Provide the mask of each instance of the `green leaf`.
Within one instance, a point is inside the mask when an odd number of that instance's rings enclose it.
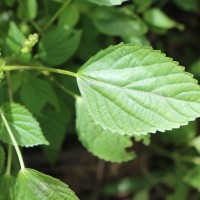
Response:
[[[38,7],[37,0],[20,0],[19,2],[19,6],[17,12],[19,18],[23,20],[25,19],[26,20],[34,20],[36,18],[37,14]]]
[[[78,134],[79,139],[80,141],[87,150],[96,156],[107,161],[116,162],[125,162],[131,160],[136,156],[134,152],[128,152],[127,153],[126,148],[133,146],[131,141],[128,137],[111,133],[110,131],[104,131],[101,126],[98,125],[94,123],[93,119],[89,116],[82,98],[78,98],[76,102],[76,111],[77,115],[76,126]]]
[[[20,96],[23,103],[31,112],[35,114],[39,114],[46,104],[46,103],[50,103],[52,105],[57,109],[55,110],[59,110],[59,104],[58,99],[49,81],[43,80],[45,79],[34,78],[30,77],[21,87]]]
[[[128,0],[86,0],[92,3],[97,4],[101,6],[111,6],[120,5],[124,2]]]
[[[105,50],[101,51],[82,66],[77,73],[77,81],[79,88],[87,107],[89,113],[97,124],[101,125],[103,129],[122,134],[134,135],[147,134],[147,132],[155,133],[157,131],[171,130],[173,128],[178,128],[182,125],[188,124],[188,121],[192,121],[196,118],[200,116],[200,88],[196,80],[192,78],[191,74],[184,72],[184,68],[179,66],[177,62],[173,62],[171,58],[169,58],[157,51],[153,50],[149,47],[143,47],[139,45],[130,45],[119,44],[121,45],[112,46]]]
[[[61,14],[58,19],[58,25],[64,28],[69,29],[73,28],[77,23],[79,19],[80,14],[79,11],[78,7],[74,4],[69,4]]]
[[[12,82],[11,88],[13,93],[13,94],[17,92],[19,89],[23,81],[24,77],[24,73],[23,72],[17,73],[19,72],[15,73],[11,73],[10,75]]]
[[[24,169],[26,170],[21,170],[18,175],[17,180],[15,191],[15,200],[39,200],[43,199],[48,200],[78,200],[78,197],[76,197],[73,191],[65,184],[57,179],[54,178],[46,175],[34,170],[30,169]]]
[[[50,65],[59,65],[65,62],[70,59],[70,58],[75,52],[78,47],[80,41],[81,33],[80,31],[73,31],[65,29],[61,27],[52,30],[46,33],[41,39],[39,43],[39,55],[42,60]]]
[[[141,142],[145,145],[148,146],[151,142],[151,137],[150,136],[152,135],[148,134],[146,135],[135,135],[133,136],[135,141],[137,142]]]
[[[117,9],[115,8],[104,7],[100,7],[95,9],[95,10],[91,12],[91,16],[95,26],[99,29],[98,30],[105,34],[113,36],[126,36],[135,35],[133,36],[144,35],[147,31],[147,27],[139,17],[133,16]]]
[[[4,166],[5,160],[5,154],[4,150],[0,145],[0,174],[2,171]]]
[[[10,175],[5,175],[1,177],[0,178],[0,199],[3,200],[15,200],[14,192],[14,188],[16,180],[15,177],[14,177]]]
[[[144,18],[146,22],[155,28],[164,29],[170,29],[176,27],[182,30],[184,28],[183,25],[182,25],[171,19],[161,10],[157,8],[152,8],[154,9],[149,10],[146,12],[144,12]]]
[[[50,145],[46,146],[43,147],[45,155],[48,160],[51,164],[54,164],[59,154],[64,140],[66,135],[67,131],[66,129],[67,125],[71,119],[71,117],[70,112],[68,108],[66,108],[66,105],[63,105],[62,110],[59,112],[55,112],[47,114],[44,118],[40,120],[41,127],[43,131],[45,136],[49,142]]]
[[[199,191],[200,191],[200,180],[199,182],[200,178],[200,166],[196,166],[194,167],[188,171],[184,178],[184,181],[191,186],[195,188]]]
[[[2,109],[5,117],[11,129],[18,144],[18,145],[27,147],[32,146],[44,144],[48,144],[47,140],[45,139],[43,135],[40,127],[37,121],[27,109],[19,104],[13,103],[8,103],[4,105],[3,104]],[[13,144],[12,143],[5,127],[2,121],[0,121],[0,126],[1,130],[0,135],[0,139],[4,142],[11,144]]]

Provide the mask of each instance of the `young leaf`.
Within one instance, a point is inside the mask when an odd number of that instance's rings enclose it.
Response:
[[[5,158],[5,154],[4,150],[0,145],[0,173],[1,173],[4,166]]]
[[[12,53],[17,53],[19,52],[22,45],[25,39],[25,37],[21,31],[14,22],[11,21],[9,25],[8,36],[5,41],[6,45],[5,51],[6,49],[6,54],[9,55]]]
[[[35,114],[39,114],[41,110],[42,110],[46,103],[50,103],[52,105],[57,109],[55,110],[59,110],[59,106],[58,99],[49,81],[44,80],[37,78],[29,78],[26,83],[25,81],[23,85],[22,85],[20,93],[21,99],[23,103],[29,110]]]
[[[79,139],[80,141],[87,150],[98,157],[107,161],[116,162],[125,162],[133,159],[136,155],[132,152],[127,152],[126,149],[127,148],[133,145],[131,141],[128,137],[116,134],[114,134],[109,131],[108,130],[104,131],[101,126],[94,123],[93,119],[89,116],[87,111],[85,107],[85,103],[83,102],[82,98],[78,98],[76,102],[76,115],[77,113],[76,127],[78,134]]]
[[[156,28],[165,29],[170,29],[176,27],[182,29],[183,29],[183,25],[180,24],[175,21],[167,16],[163,11],[157,8],[153,8],[155,9],[148,10],[147,12],[144,12],[144,18],[146,22]]]
[[[139,17],[132,16],[114,8],[97,7],[94,11],[91,12],[92,19],[94,23],[94,24],[98,29],[100,31],[105,34],[113,36],[128,36],[132,35],[137,36],[144,35],[147,31],[147,27]]]
[[[95,122],[103,127],[101,128],[122,134],[134,135],[147,134],[147,132],[155,133],[157,131],[171,130],[173,128],[178,128],[182,125],[186,125],[188,121],[192,121],[196,118],[200,116],[200,88],[196,80],[192,78],[191,74],[184,72],[184,68],[179,66],[169,58],[157,51],[152,50],[150,47],[143,47],[139,45],[130,45],[119,44],[121,45],[112,46],[105,50],[101,51],[82,66],[79,70],[77,76],[78,85],[89,113]]]
[[[101,6],[111,6],[120,5],[124,2],[128,0],[87,0],[90,1],[92,3],[97,4]]]
[[[4,49],[3,53],[7,56],[9,56],[13,54],[17,54],[20,53],[21,48],[26,38],[25,37],[23,33],[18,27],[15,22],[11,21],[9,24],[9,28],[8,30],[7,37],[5,39],[5,45],[3,49]],[[26,60],[30,58],[30,54],[28,53],[27,53],[20,56],[21,59]]]
[[[26,147],[44,144],[48,144],[48,142],[44,137],[40,127],[37,121],[27,109],[19,104],[13,103],[8,103],[3,106],[2,105],[2,110],[11,130],[12,131],[17,142],[20,146],[24,146]],[[0,135],[0,139],[4,142],[11,144],[13,144],[12,143],[5,127],[2,121],[0,121],[0,128],[1,130]]]
[[[81,32],[79,31],[73,31],[65,29],[61,27],[59,27],[48,32],[43,36],[39,43],[39,55],[42,60],[50,65],[59,65],[63,63],[69,59],[75,52],[79,44],[80,40]]]
[[[1,177],[0,178],[0,199],[3,200],[15,200],[14,195],[14,188],[16,180],[15,177],[14,177],[10,175],[5,175]]]
[[[17,179],[17,181],[15,191],[15,200],[28,200],[26,199],[33,200],[39,200],[43,199],[48,200],[78,200],[78,197],[76,197],[73,191],[65,184],[57,179],[54,178],[46,175],[34,170],[30,169],[26,169],[24,170],[19,172]]]

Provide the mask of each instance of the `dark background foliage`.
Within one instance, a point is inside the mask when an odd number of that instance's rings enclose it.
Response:
[[[74,100],[69,94],[69,90],[79,95],[76,83],[72,78],[49,74],[30,71],[13,72],[11,76],[14,101],[25,105],[39,121],[46,137],[51,145],[44,147],[36,147],[29,149],[22,149],[27,166],[58,178],[70,185],[70,186],[82,200],[96,199],[103,200],[188,200],[200,200],[199,192],[200,188],[200,148],[199,125],[198,120],[184,127],[170,132],[152,134],[150,145],[146,145],[141,142],[134,142],[134,146],[126,150],[135,150],[137,158],[126,163],[116,164],[103,161],[87,152],[78,140],[75,128],[75,117]],[[118,6],[109,7],[100,5],[84,0],[69,1],[65,0],[46,0],[42,1],[30,0],[0,0],[0,36],[1,58],[11,65],[28,65],[53,67],[74,71],[100,50],[113,44],[117,44],[121,42],[148,45],[165,53],[185,66],[187,71],[193,73],[196,79],[200,79],[200,9],[199,0],[139,0],[127,1]],[[20,53],[23,44],[28,35],[34,33],[39,33],[39,42],[26,53]],[[7,86],[6,82],[1,82],[0,103],[8,101]],[[14,168],[17,172],[18,165],[16,160]]]

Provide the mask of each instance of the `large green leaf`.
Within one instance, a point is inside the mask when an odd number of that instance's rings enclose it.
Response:
[[[178,128],[182,125],[186,125],[188,121],[192,121],[196,118],[200,116],[200,88],[196,80],[192,78],[191,74],[184,72],[184,68],[180,66],[169,58],[157,51],[152,50],[150,47],[143,47],[139,45],[127,45],[121,44],[116,46],[112,46],[105,50],[101,51],[82,66],[77,73],[77,80],[80,91],[87,106],[88,112],[96,123],[101,125],[103,129],[107,129],[113,132],[117,132],[121,134],[136,135],[145,134],[148,132],[154,133],[157,131],[171,130],[173,128]]]
[[[86,0],[89,1],[92,3],[97,4],[103,6],[101,5],[108,6],[120,5],[124,2],[128,0]]]
[[[78,134],[79,139],[80,141],[87,150],[98,157],[107,161],[116,162],[123,162],[131,160],[136,156],[133,152],[127,152],[126,149],[127,148],[133,145],[132,144],[131,139],[126,136],[118,135],[119,134],[114,134],[109,131],[108,130],[104,131],[101,126],[94,123],[93,119],[89,116],[82,98],[78,98],[76,102],[76,109],[77,117],[76,126]]]
[[[43,199],[48,200],[78,200],[78,196],[77,198],[74,193],[68,186],[57,179],[51,177],[34,170],[30,169],[26,169],[24,170],[19,172],[17,179],[17,181],[15,191],[15,200],[39,200]]]
[[[13,103],[8,103],[3,106],[2,105],[2,110],[11,130],[12,131],[17,142],[20,146],[24,146],[28,147],[31,146],[44,144],[48,144],[47,140],[44,137],[40,127],[37,121],[27,109],[19,104]],[[7,143],[12,144],[8,132],[7,134],[7,130],[2,121],[0,121],[0,130],[1,128],[0,136],[0,140]]]
[[[108,35],[115,36],[126,36],[135,35],[133,36],[144,35],[147,31],[147,27],[141,19],[135,15],[133,16],[115,8],[103,7],[98,7],[91,12],[91,16],[95,26],[103,33]]]
[[[5,158],[5,154],[4,150],[0,145],[0,173],[1,173],[4,166]]]
[[[21,89],[20,94],[23,104],[32,112],[36,114],[40,113],[40,112],[46,104],[46,103],[50,103],[52,105],[57,109],[55,110],[59,110],[59,106],[58,99],[51,85],[48,81],[42,79],[36,78],[30,78],[22,85]]]
[[[58,27],[58,28],[51,30],[44,35],[41,39],[39,43],[39,55],[42,60],[47,63],[51,65],[59,65],[63,63],[69,59],[75,52],[79,44],[80,40],[81,32],[79,31],[73,31],[65,29],[61,27]]]
[[[14,188],[16,180],[15,177],[14,177],[10,175],[5,175],[1,177],[0,178],[0,199],[3,200],[14,200]]]

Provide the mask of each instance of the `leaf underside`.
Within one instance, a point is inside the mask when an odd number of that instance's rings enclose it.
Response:
[[[126,136],[123,136],[118,134],[114,134],[107,130],[105,132],[100,125],[95,124],[91,117],[89,116],[87,111],[85,107],[85,103],[83,102],[82,98],[78,98],[76,102],[76,112],[77,114],[76,125],[78,136],[80,141],[87,150],[96,156],[107,161],[120,163],[121,162],[125,162],[131,160],[136,156],[134,152],[128,152],[127,153],[126,148],[133,146],[132,145],[131,139]]]
[[[14,200],[14,189],[16,178],[10,175],[3,175],[5,176],[1,176],[0,179],[0,199],[3,200]]]
[[[188,121],[192,121],[196,118],[200,116],[200,88],[197,84],[197,80],[193,79],[191,74],[184,72],[184,68],[180,66],[170,58],[167,57],[159,51],[152,50],[150,47],[145,47],[138,45],[129,44],[129,45],[120,44],[115,46],[112,46],[94,56],[79,69],[77,79],[78,86],[85,102],[89,113],[97,124],[101,125],[103,129],[107,129],[113,132],[117,132],[121,134],[134,135],[146,134],[149,132],[154,133],[158,131],[164,132],[166,130],[170,130],[174,128],[178,128],[182,125],[186,125]]]
[[[45,138],[37,121],[27,109],[19,104],[15,103],[8,103],[1,107],[3,109],[4,115],[15,138],[19,146],[24,146],[28,147],[32,146],[44,144],[48,144],[48,142]],[[6,128],[2,122],[1,120],[0,122],[0,130],[1,128],[0,135],[0,140],[7,143],[12,144],[8,133],[7,132]]]
[[[43,199],[48,200],[78,200],[78,197],[76,197],[73,191],[65,184],[57,179],[54,178],[31,169],[27,169],[20,171],[18,175],[17,180],[15,191],[15,200],[28,200],[26,199],[33,200],[39,200]]]

